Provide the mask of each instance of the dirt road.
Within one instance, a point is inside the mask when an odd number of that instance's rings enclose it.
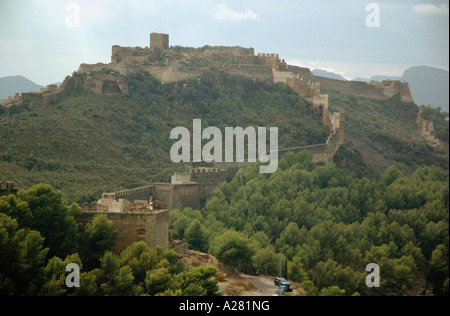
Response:
[[[236,275],[232,277],[228,276],[224,282],[220,282],[219,285],[220,290],[227,296],[272,296],[277,288],[274,284],[274,277],[261,277],[242,274],[240,276]]]
[[[253,284],[255,288],[254,290],[244,291],[241,296],[272,296],[274,292],[277,288],[274,284],[274,279],[272,278],[259,277],[242,274],[242,278],[249,281]]]

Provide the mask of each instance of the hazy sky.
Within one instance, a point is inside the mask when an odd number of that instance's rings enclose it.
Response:
[[[279,53],[288,63],[336,72],[349,79],[361,76],[368,77],[379,74],[401,76],[404,70],[411,66],[426,65],[449,69],[449,1],[405,0],[376,1],[346,0],[160,0],[0,0],[0,76],[22,75],[41,85],[62,81],[83,63],[110,62],[111,46],[115,44],[125,46],[149,46],[149,34],[153,31],[170,33],[170,45],[200,47],[204,45],[216,45],[254,47],[256,53]],[[366,21],[376,24],[376,10],[366,11],[367,5],[373,3],[379,8],[379,27],[368,27]]]

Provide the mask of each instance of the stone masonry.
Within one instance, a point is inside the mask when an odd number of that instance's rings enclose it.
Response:
[[[9,195],[16,195],[18,191],[18,190],[15,183],[10,181],[9,181],[5,183],[5,186],[2,185],[4,184],[0,182],[0,196]]]

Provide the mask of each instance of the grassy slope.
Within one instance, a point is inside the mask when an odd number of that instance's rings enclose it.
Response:
[[[102,192],[135,187],[154,181],[169,181],[172,173],[178,170],[186,170],[186,166],[171,163],[169,155],[171,144],[169,137],[170,131],[177,126],[192,128],[192,119],[201,117],[203,126],[217,126],[223,131],[225,126],[276,126],[280,128],[280,148],[323,143],[327,136],[327,130],[318,123],[308,104],[284,85],[264,85],[242,78],[225,75],[218,72],[205,73],[200,81],[161,85],[148,74],[140,74],[127,78],[131,94],[127,97],[113,97],[99,96],[81,91],[76,91],[55,105],[31,110],[15,108],[0,113],[0,181],[14,180],[22,187],[41,182],[48,183],[63,191],[69,201],[96,200]],[[391,164],[398,164],[408,173],[414,171],[419,164],[436,164],[448,170],[448,158],[441,152],[429,146],[421,136],[415,123],[418,108],[411,104],[406,104],[394,99],[388,102],[358,98],[333,91],[324,91],[330,94],[330,110],[346,112],[346,139],[354,146],[344,154],[347,166],[361,169],[364,174],[381,175]]]
[[[174,171],[182,169],[182,165],[172,163],[169,156],[171,143],[169,136],[172,129],[177,126],[185,126],[192,130],[192,119],[201,117],[203,126],[217,126],[223,131],[224,126],[235,126],[238,119],[240,126],[280,126],[280,147],[321,143],[327,138],[327,131],[314,117],[306,103],[282,85],[265,86],[242,78],[235,78],[220,74],[207,74],[202,79],[188,82],[186,86],[182,84],[160,85],[151,76],[142,74],[128,79],[132,94],[128,97],[111,97],[99,96],[81,91],[75,92],[58,103],[44,108],[35,108],[30,111],[24,108],[16,108],[0,114],[0,181],[14,180],[22,187],[41,182],[48,183],[63,191],[68,200],[80,202],[97,199],[102,192],[135,187],[154,181],[170,181],[170,176]]]
[[[436,165],[448,171],[448,156],[443,149],[431,147],[420,134],[420,130],[416,123],[418,107],[411,103],[404,103],[395,97],[388,101],[379,101],[362,98],[357,98],[351,95],[347,95],[334,91],[326,91],[330,97],[330,110],[345,112],[345,129],[346,141],[351,142],[362,155],[363,161],[371,168],[371,173],[377,176],[382,175],[387,168],[393,164],[397,164],[407,173],[411,173],[420,165]]]

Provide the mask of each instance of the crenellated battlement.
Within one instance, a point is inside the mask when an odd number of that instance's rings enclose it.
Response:
[[[314,76],[314,81],[320,82],[322,90],[334,90],[346,94],[350,94],[361,97],[377,100],[387,100],[395,96],[400,96],[401,101],[404,102],[410,103],[414,102],[411,93],[409,83],[391,80],[387,80],[382,82],[373,81],[371,82],[347,81],[328,78],[318,76]]]
[[[225,173],[226,171],[222,169],[216,168],[190,168],[190,174],[214,174]]]
[[[129,200],[134,201],[135,199],[139,199],[143,200],[145,199],[149,199],[151,195],[154,190],[154,186],[150,184],[150,186],[141,187],[133,189],[125,190],[112,193],[104,193],[101,198],[111,198],[116,200],[125,198]]]
[[[289,65],[275,53],[258,53],[256,56],[253,48],[213,46],[205,46],[200,48],[178,47],[169,47],[169,34],[150,33],[150,47],[123,47],[116,45],[112,46],[111,64],[81,64],[77,72],[73,76],[67,77],[61,88],[51,84],[37,92],[30,92],[26,94],[11,96],[0,105],[6,107],[22,103],[25,99],[31,102],[31,107],[38,105],[47,105],[57,101],[64,93],[64,89],[81,88],[99,95],[128,96],[128,89],[124,77],[131,73],[146,71],[163,83],[176,82],[198,78],[209,69],[208,65],[218,67],[227,74],[242,76],[261,82],[267,83],[272,82],[276,83],[281,82],[288,84],[299,96],[312,98],[314,105],[320,96],[320,90],[332,89],[359,96],[381,100],[386,100],[396,95],[400,95],[403,102],[413,102],[408,83],[402,83],[398,81],[374,82],[369,83],[337,80],[314,76],[308,68]]]
[[[309,97],[315,99],[320,99],[320,83],[311,81],[312,80],[307,79],[302,76],[293,76],[295,77],[290,77],[286,79],[286,84],[290,87],[301,97]]]
[[[287,64],[285,60],[280,60],[279,55],[274,53],[258,53],[258,55],[243,55],[235,56],[235,63],[241,65],[250,65],[269,66],[273,69],[277,71],[287,70]]]
[[[258,63],[261,65],[265,65],[270,66],[274,69],[279,71],[282,70],[286,70],[287,66],[285,59],[281,60],[280,59],[278,54],[271,53],[271,54],[260,53],[257,57],[258,57]]]
[[[9,107],[13,105],[17,105],[21,103],[26,100],[42,100],[42,102],[48,102],[58,96],[61,90],[61,88],[56,85],[52,85],[47,85],[45,88],[41,88],[40,91],[32,92],[17,93],[16,92],[14,96],[10,96],[0,104],[0,106]]]

